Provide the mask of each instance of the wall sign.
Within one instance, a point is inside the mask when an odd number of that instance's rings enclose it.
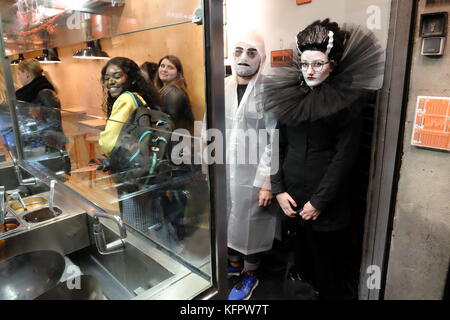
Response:
[[[293,58],[293,51],[292,49],[288,49],[286,50],[282,50],[272,51],[271,54],[271,67],[275,68],[276,67],[287,67],[292,66]]]
[[[417,100],[414,122],[411,145],[430,148],[450,151],[450,98],[446,97],[439,97],[419,96]]]

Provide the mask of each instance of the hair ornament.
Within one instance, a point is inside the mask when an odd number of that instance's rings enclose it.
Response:
[[[296,39],[295,37],[296,40],[297,48],[299,54],[300,54],[301,56],[302,52],[300,48],[300,44],[299,39],[296,35]]]
[[[327,58],[330,53],[334,45],[334,35],[333,31],[330,30],[328,34],[329,39],[326,52],[325,53],[326,57],[327,55]]]

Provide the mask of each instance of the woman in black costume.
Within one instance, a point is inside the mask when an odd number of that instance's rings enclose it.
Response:
[[[263,92],[260,96],[267,110],[277,114],[279,133],[279,171],[272,176],[272,189],[295,237],[295,263],[291,273],[296,278],[309,282],[319,293],[320,299],[343,299],[345,295],[345,271],[343,258],[350,245],[347,238],[350,221],[349,181],[358,152],[361,127],[359,98],[368,90],[375,90],[381,87],[384,62],[384,53],[372,34],[359,28],[341,28],[327,19],[314,22],[297,35],[297,49],[299,54],[292,67],[283,69],[282,73],[270,78],[263,83]]]

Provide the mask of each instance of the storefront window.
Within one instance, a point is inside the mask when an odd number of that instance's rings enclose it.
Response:
[[[0,64],[0,136],[0,162],[4,162],[11,159],[9,154],[9,150],[13,150],[15,144],[14,135],[11,117],[8,105],[6,87],[6,83],[3,70],[3,66]]]
[[[6,55],[11,63],[20,57],[25,60],[9,66],[16,92],[15,109],[24,160],[52,176],[88,201],[108,214],[119,216],[127,226],[128,230],[147,240],[150,245],[177,259],[202,278],[202,289],[196,289],[195,296],[212,285],[210,189],[206,171],[202,171],[200,163],[173,161],[172,153],[186,157],[188,152],[194,157],[193,145],[199,145],[206,107],[205,94],[205,74],[204,29],[201,16],[193,24],[194,14],[203,4],[199,1],[78,1],[76,5],[71,1],[20,1],[1,3],[3,35]],[[12,150],[15,146],[13,130],[5,97],[1,102],[1,132],[4,143]],[[144,115],[148,121],[133,122],[130,117],[134,110],[147,107],[153,110]],[[186,139],[185,149],[177,149],[178,140]],[[0,153],[8,149],[1,144]]]

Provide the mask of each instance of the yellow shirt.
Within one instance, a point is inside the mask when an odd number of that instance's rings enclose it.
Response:
[[[137,107],[135,103],[132,95],[128,93],[122,93],[113,104],[112,111],[110,116],[106,124],[105,130],[101,132],[99,140],[99,144],[104,154],[107,156],[111,153],[114,147],[119,136],[121,130],[124,124],[128,119],[131,114]],[[137,96],[144,104],[145,102],[142,97],[135,93],[136,97]]]

